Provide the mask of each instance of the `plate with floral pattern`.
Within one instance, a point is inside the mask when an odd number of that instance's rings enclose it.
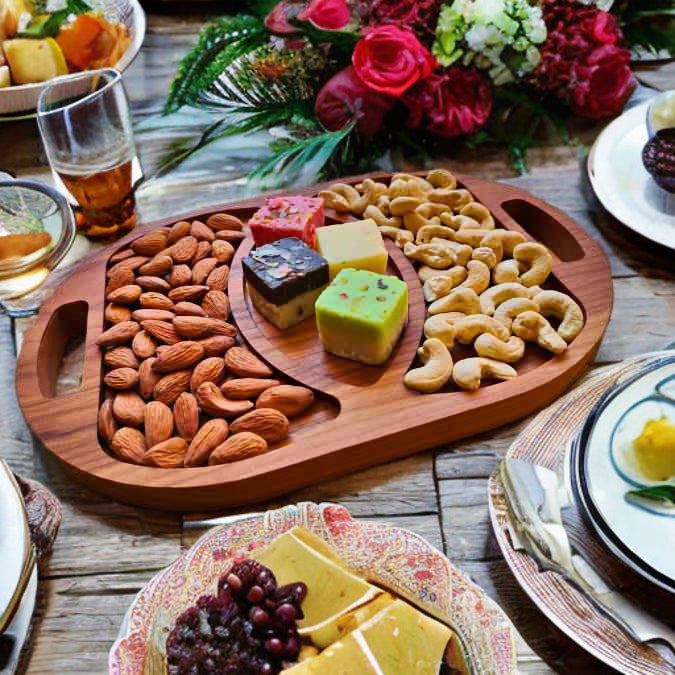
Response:
[[[154,651],[148,649],[148,644],[163,644],[177,616],[204,594],[214,591],[217,580],[236,557],[270,542],[279,535],[297,525],[305,527],[331,545],[353,570],[375,583],[388,589],[453,628],[462,644],[468,667],[474,675],[516,675],[517,663],[513,626],[499,606],[452,564],[446,557],[418,535],[407,530],[382,524],[354,520],[345,507],[332,504],[302,503],[263,513],[238,516],[206,533],[172,565],[154,577],[137,596],[128,611],[117,640],[109,653],[109,675],[142,675],[163,667]]]

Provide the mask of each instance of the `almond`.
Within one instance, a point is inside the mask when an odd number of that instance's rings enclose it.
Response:
[[[156,276],[140,276],[136,278],[136,283],[146,291],[162,293],[168,292],[171,287],[168,282],[161,278]]]
[[[198,220],[196,220],[191,223],[190,234],[198,240],[203,240],[211,242],[215,239],[214,231],[204,223]]]
[[[216,384],[208,381],[201,384],[194,393],[200,406],[205,412],[214,417],[226,417],[237,416],[250,410],[254,407],[251,401],[226,399]]]
[[[190,382],[190,391],[196,391],[203,382],[213,382],[217,384],[221,381],[225,373],[224,359],[218,357],[209,357],[199,362],[194,369]]]
[[[233,246],[228,242],[219,239],[213,242],[211,251],[214,258],[220,263],[229,263],[233,258],[235,251]]]
[[[221,386],[221,390],[227,398],[236,399],[252,399],[257,397],[270,387],[274,387],[280,385],[280,381],[272,379],[246,378],[228,380]]]
[[[175,314],[181,316],[206,316],[205,311],[197,304],[185,301],[176,303],[175,308]]]
[[[214,290],[208,292],[204,297],[201,304],[202,308],[208,317],[219,319],[225,321],[228,319],[230,312],[230,305],[228,297],[223,291]]]
[[[152,466],[162,468],[176,468],[183,467],[185,458],[188,448],[188,444],[184,439],[177,437],[172,437],[153,446],[146,452],[143,458],[144,465]]]
[[[158,277],[162,277],[172,269],[173,265],[173,260],[170,255],[162,253],[154,257],[146,263],[139,267],[138,271],[140,275],[145,276]]]
[[[114,273],[112,274],[107,283],[106,288],[106,295],[123,286],[129,285],[135,283],[135,276],[133,271],[129,269],[119,269]]]
[[[235,338],[230,336],[218,335],[210,337],[198,340],[198,341],[204,348],[205,352],[205,356],[219,356],[224,354],[229,349],[236,344]]]
[[[130,244],[130,248],[138,255],[153,256],[161,252],[167,247],[168,239],[168,232],[161,229],[156,229],[141,237],[135,240]]]
[[[216,231],[225,229],[234,230],[243,230],[243,222],[235,216],[225,213],[214,213],[207,220],[207,224],[211,229]]]
[[[168,439],[172,436],[174,427],[174,418],[171,409],[165,404],[159,401],[151,401],[145,406],[144,413],[144,421],[145,439],[147,447],[151,448],[157,444]]]
[[[118,428],[117,423],[112,412],[112,399],[106,399],[101,405],[99,409],[97,423],[99,436],[107,443],[110,444],[114,435]]]
[[[216,268],[207,276],[206,284],[209,290],[217,290],[224,291],[226,290],[230,271],[228,265],[222,265]]]
[[[109,265],[113,265],[117,263],[134,255],[134,251],[130,249],[123,249],[110,256],[108,263]]]
[[[144,256],[131,256],[117,263],[106,272],[106,278],[110,279],[120,270],[128,270],[133,271],[137,269],[142,265],[148,261],[148,257]]]
[[[149,320],[171,322],[175,315],[173,312],[161,309],[152,309],[142,308],[144,309],[139,309],[132,312],[132,319],[141,323]]]
[[[139,298],[139,303],[142,308],[149,309],[158,309],[172,312],[175,311],[175,305],[171,300],[162,293],[158,292],[144,292]]]
[[[193,267],[192,274],[192,283],[196,285],[203,284],[208,276],[218,264],[218,260],[212,257],[208,257],[198,261]]]
[[[302,386],[286,385],[279,385],[265,390],[258,398],[256,402],[256,408],[268,408],[275,409],[279,411],[289,418],[297,416],[313,404],[315,397],[311,389]]]
[[[191,283],[192,272],[190,267],[186,265],[176,265],[172,270],[168,280],[171,287],[174,288],[186,285]]]
[[[168,293],[169,298],[174,302],[188,301],[192,301],[201,299],[209,289],[207,285],[185,285],[173,288]]]
[[[138,300],[142,292],[141,287],[136,284],[132,284],[123,286],[111,292],[106,296],[106,300],[117,304],[128,305],[132,304]]]
[[[132,349],[135,355],[140,359],[147,359],[155,354],[157,345],[155,340],[145,331],[142,330],[134,336],[132,344]]]
[[[177,221],[171,228],[169,232],[168,239],[168,243],[172,244],[176,242],[189,234],[191,225],[188,221]]]
[[[225,356],[225,363],[227,370],[241,377],[265,378],[270,377],[273,373],[271,369],[246,348],[235,346],[228,350]]]
[[[138,369],[140,363],[130,347],[115,347],[104,354],[103,360],[105,365],[111,368],[119,368],[126,367]]]
[[[122,367],[109,371],[104,377],[104,383],[110,388],[116,390],[124,390],[134,388],[138,382],[139,378],[137,370],[127,367]]]
[[[199,466],[205,464],[212,450],[223,442],[226,438],[228,434],[228,425],[226,421],[221,419],[213,419],[205,423],[196,434],[189,446],[184,465],[187,467]]]
[[[232,433],[238,433],[242,431],[249,431],[257,434],[261,436],[269,443],[273,443],[286,438],[289,432],[289,422],[285,415],[277,410],[270,408],[260,408],[247,413],[235,420],[231,425]]]
[[[198,242],[197,249],[193,257],[190,262],[191,266],[194,266],[198,262],[206,258],[211,256],[211,243],[203,240]]]
[[[236,244],[240,242],[247,237],[243,231],[223,230],[217,233],[217,239],[231,244]]]
[[[146,400],[150,399],[153,394],[154,389],[158,382],[162,379],[162,375],[156,372],[152,367],[157,358],[153,356],[145,359],[140,365],[138,370],[139,376],[139,385],[138,389],[141,396]]]
[[[207,337],[211,335],[222,335],[232,337],[236,336],[236,328],[232,325],[222,320],[207,317],[185,316],[174,317],[173,324],[179,335],[188,338],[196,338]]]
[[[166,321],[156,320],[146,320],[141,323],[144,330],[154,338],[160,342],[167,344],[174,344],[182,340],[181,338],[177,333],[172,323]]]
[[[121,423],[127,426],[140,427],[143,423],[145,403],[141,397],[135,392],[131,391],[122,391],[113,398],[112,411],[115,418]]]
[[[153,365],[153,369],[158,372],[162,373],[185,369],[190,367],[201,360],[204,356],[204,349],[202,345],[192,341],[181,341],[170,346],[159,354]]]
[[[112,303],[108,303],[105,308],[104,315],[105,320],[110,323],[115,324],[131,320],[131,310],[127,307]]]
[[[154,387],[153,393],[154,399],[169,405],[173,404],[176,399],[184,392],[188,390],[191,374],[191,370],[180,370],[168,374],[161,378]]]
[[[197,251],[198,242],[195,237],[188,235],[178,240],[170,249],[170,255],[176,263],[185,263],[191,260]]]
[[[96,343],[100,346],[114,346],[127,344],[131,342],[133,338],[141,329],[140,325],[134,321],[124,321],[114,325],[97,337]]]
[[[138,429],[127,427],[121,427],[113,436],[111,442],[111,448],[117,456],[125,461],[138,464],[142,463],[146,449],[144,435]]]
[[[238,461],[259,455],[267,451],[268,447],[267,443],[264,438],[254,433],[244,431],[232,435],[214,449],[209,456],[208,461],[209,466]]]
[[[199,409],[196,397],[192,394],[184,392],[176,399],[173,407],[173,411],[175,426],[176,430],[181,437],[190,440],[194,437],[199,428]]]

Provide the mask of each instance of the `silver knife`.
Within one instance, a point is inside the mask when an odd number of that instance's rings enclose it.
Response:
[[[506,494],[509,512],[510,532],[514,548],[524,548],[538,563],[540,567],[558,572],[574,584],[605,614],[635,640],[655,648],[668,663],[675,664],[675,631],[649,614],[615,589],[609,586],[587,560],[574,550],[562,522],[561,503],[565,500],[563,487],[555,472],[519,459],[507,458],[500,464],[500,473]],[[666,644],[668,649],[656,648]]]
[[[18,666],[22,649],[28,636],[32,617],[36,601],[38,581],[37,564],[34,564],[29,580],[19,605],[10,625],[0,636],[0,641],[8,646],[8,656],[0,665],[0,675],[15,675]]]

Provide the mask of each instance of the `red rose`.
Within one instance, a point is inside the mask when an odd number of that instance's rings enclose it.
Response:
[[[594,37],[599,43],[606,44],[616,44],[622,35],[616,19],[613,15],[603,11],[598,11],[593,22],[592,32]]]
[[[374,91],[366,86],[357,76],[353,67],[349,66],[336,74],[325,84],[319,92],[315,103],[315,112],[318,118],[325,128],[332,131],[341,129],[352,121],[356,120],[356,129],[368,136],[374,135],[381,127],[384,116],[394,104],[395,100],[391,97]]]
[[[437,71],[421,81],[406,93],[402,99],[409,111],[408,126],[429,131],[441,137],[453,137],[465,134],[472,134],[488,120],[492,107],[492,94],[489,80],[476,69],[468,69],[458,66],[453,66],[439,73]]]
[[[419,80],[428,76],[435,65],[435,59],[411,31],[391,25],[385,25],[363,30],[364,37],[356,44],[352,58],[352,62],[357,75],[370,88],[376,91],[398,97]]]
[[[312,0],[309,4],[298,17],[301,20],[307,20],[320,29],[331,31],[341,29],[349,23],[351,17],[349,8],[345,0]]]
[[[372,25],[391,24],[408,27],[416,33],[421,40],[428,43],[433,42],[435,35],[435,29],[442,0],[371,0],[370,7],[370,20]]]
[[[288,34],[298,31],[297,27],[290,23],[290,19],[295,19],[303,8],[302,3],[283,0],[282,2],[277,3],[265,18],[265,26],[272,32],[278,34]]]

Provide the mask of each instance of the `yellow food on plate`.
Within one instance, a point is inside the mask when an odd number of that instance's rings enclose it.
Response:
[[[3,88],[9,87],[11,83],[9,67],[5,66],[0,66],[0,89]]]
[[[4,41],[2,46],[10,68],[13,82],[20,85],[47,81],[55,77],[67,74],[68,70],[66,62],[61,49],[53,38],[47,38],[38,40],[18,38]]]
[[[635,457],[639,470],[647,479],[655,481],[665,481],[675,476],[675,424],[666,418],[648,420],[645,425],[640,436],[633,441],[633,448]]]
[[[0,41],[14,36],[17,32],[21,15],[27,11],[26,3],[22,0],[0,0]]]

